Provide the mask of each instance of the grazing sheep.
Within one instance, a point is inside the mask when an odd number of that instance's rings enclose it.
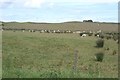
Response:
[[[86,37],[88,35],[84,34],[80,37]]]
[[[29,31],[32,32],[32,30]]]
[[[56,33],[60,33],[60,30],[57,30]]]
[[[109,48],[104,49],[107,50],[109,50]]]
[[[41,33],[44,33],[44,30],[41,30]]]
[[[81,31],[80,30],[76,30],[72,33],[81,33]]]
[[[4,31],[2,28],[1,31]]]
[[[57,31],[53,30],[53,34],[54,33]]]
[[[70,33],[70,30],[68,30],[68,33]]]
[[[52,31],[51,30],[47,30],[47,33],[52,33]]]
[[[35,30],[30,30],[30,32],[35,32]]]
[[[70,29],[69,32],[69,33],[73,33]]]
[[[67,30],[66,33],[69,33],[69,30]]]
[[[32,31],[35,32],[35,30]]]
[[[44,30],[45,34],[47,31],[48,30]]]
[[[117,41],[115,42],[119,44],[119,40],[115,40]]]
[[[102,31],[103,30],[98,30],[97,33],[101,33]]]
[[[21,31],[24,32],[24,31],[25,30]]]
[[[97,35],[98,39],[100,36],[101,35]]]
[[[91,31],[89,31],[89,33],[94,33]]]
[[[27,30],[30,32],[31,32],[31,30]]]
[[[45,31],[48,33],[50,33],[50,30]]]

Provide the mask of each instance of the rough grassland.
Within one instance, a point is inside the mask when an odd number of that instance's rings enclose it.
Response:
[[[49,30],[47,29],[54,30],[59,30],[57,29],[62,30],[74,30],[72,31],[77,30],[86,30],[91,31],[89,30],[94,31],[100,30],[109,32],[110,30],[110,32],[114,31],[117,32],[118,30],[118,24],[116,23],[97,23],[93,22],[95,23],[87,22],[82,22],[74,23],[76,22],[61,23],[35,23],[37,24],[33,23],[22,23],[10,22],[8,23],[4,23],[4,28],[11,28],[16,29],[14,28],[19,29],[45,29]]]
[[[12,77],[17,78],[17,77],[28,78],[39,77],[37,78],[44,77],[58,77],[62,78],[63,77],[67,78],[74,77],[84,78],[89,77],[87,78],[100,77],[104,77],[113,78],[118,77],[118,54],[116,55],[112,55],[113,50],[119,51],[117,49],[117,44],[115,41],[111,40],[105,40],[105,44],[104,48],[107,47],[111,48],[110,49],[109,51],[105,51],[105,56],[103,62],[96,62],[94,59],[94,54],[99,51],[99,50],[94,47],[96,45],[95,42],[98,39],[94,37],[88,37],[82,38],[78,35],[80,34],[54,34],[40,33],[36,32],[34,33],[24,32],[20,32],[4,31],[2,37],[2,46],[3,54],[2,52],[3,58],[3,77],[8,78]],[[76,71],[74,69],[73,71],[74,57],[75,50],[78,50],[78,57]]]

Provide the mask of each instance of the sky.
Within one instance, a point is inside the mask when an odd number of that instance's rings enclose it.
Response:
[[[88,20],[90,19],[94,21],[95,22],[118,22],[118,1],[120,0],[0,0],[0,21],[4,21],[7,22],[11,21],[24,22],[44,22],[55,23],[71,21],[79,21]]]

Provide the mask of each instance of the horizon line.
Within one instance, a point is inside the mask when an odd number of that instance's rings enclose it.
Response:
[[[70,20],[72,21],[68,21],[58,22],[46,22],[48,21],[44,22],[32,21],[0,21],[1,22],[12,22],[25,23],[73,23],[71,22],[77,23],[82,22],[84,21],[74,21]],[[120,22],[104,22],[98,21],[94,21],[89,23],[120,23]]]

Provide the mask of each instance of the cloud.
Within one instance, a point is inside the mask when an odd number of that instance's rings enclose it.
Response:
[[[5,8],[10,7],[13,3],[13,1],[7,0],[0,0],[0,8]]]
[[[120,0],[48,0],[46,1],[55,2],[74,2],[87,3],[115,3],[119,1]]]
[[[18,7],[29,8],[41,8],[43,5],[48,6],[53,8],[54,6],[55,5],[59,3],[64,3],[62,4],[71,3],[81,4],[82,6],[82,4],[85,5],[93,4],[106,3],[118,3],[119,0],[0,0],[0,8],[5,8],[9,7],[14,8]]]
[[[22,0],[20,1],[24,1],[24,7],[33,8],[41,8],[43,5],[48,6],[51,8],[55,7],[53,6],[58,4],[60,4],[58,3],[64,4],[68,3],[66,4],[71,3],[75,3],[77,6],[77,4],[82,5],[86,5],[99,4],[108,3],[108,4],[110,3],[114,4],[112,3],[117,3],[120,1],[118,0]],[[47,3],[47,4],[46,5],[46,3]]]
[[[44,5],[45,1],[46,0],[25,0],[24,6],[26,7],[35,8],[40,8],[43,3]]]
[[[16,8],[20,7],[29,8],[40,8],[42,5],[43,4],[45,3],[45,0],[0,0],[0,8]]]

